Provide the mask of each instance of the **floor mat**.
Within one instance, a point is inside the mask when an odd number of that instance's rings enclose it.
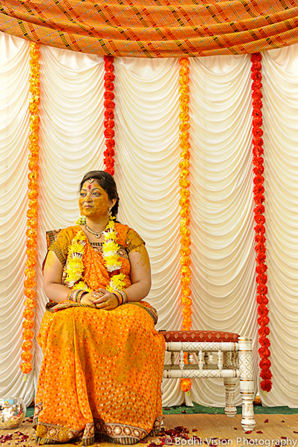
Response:
[[[224,407],[211,407],[203,406],[194,402],[194,407],[188,407],[184,405],[180,406],[166,407],[163,408],[163,415],[172,414],[224,414]],[[282,415],[291,414],[298,414],[298,408],[290,408],[285,406],[273,407],[264,407],[261,405],[254,405],[254,414],[284,414]],[[26,417],[33,417],[34,408],[29,406],[26,413]],[[242,414],[242,408],[237,406],[237,414]]]
[[[172,414],[225,414],[223,407],[211,407],[203,406],[197,403],[193,402],[194,406],[192,407],[188,407],[184,405],[183,406],[163,407],[163,415]],[[285,406],[275,407],[264,407],[261,405],[254,405],[254,413],[257,414],[298,414],[298,408],[290,408]],[[237,408],[237,414],[242,414],[242,410],[241,406]]]

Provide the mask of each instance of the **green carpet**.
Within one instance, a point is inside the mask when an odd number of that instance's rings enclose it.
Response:
[[[28,407],[26,411],[26,417],[33,417],[34,411],[34,407],[32,406],[33,407]]]
[[[163,407],[163,415],[172,414],[224,414],[224,408],[210,407],[203,406],[196,403],[194,403],[194,407],[187,407],[184,405],[180,406],[168,407]],[[255,405],[254,410],[255,414],[298,414],[298,409],[293,409],[285,406],[279,407],[264,407],[260,405]],[[26,413],[26,417],[32,417],[34,409],[33,407],[29,407]],[[237,407],[237,414],[243,413],[241,407]]]
[[[209,407],[203,406],[193,402],[194,407],[188,407],[184,405],[180,406],[168,407],[163,407],[163,415],[172,414],[224,414],[224,407]],[[254,413],[257,414],[298,414],[298,408],[293,409],[288,407],[283,406],[279,407],[264,407],[260,405],[254,405]],[[242,414],[242,408],[237,406],[237,414]]]

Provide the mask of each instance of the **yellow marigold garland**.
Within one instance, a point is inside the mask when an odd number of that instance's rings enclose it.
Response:
[[[83,231],[79,231],[75,236],[72,241],[72,243],[68,251],[68,255],[66,273],[67,273],[66,280],[70,287],[77,289],[78,285],[74,287],[76,283],[80,280],[83,274],[84,270],[84,265],[82,260],[84,252],[84,246],[86,243],[87,238]],[[81,285],[86,284],[82,281],[80,281]],[[86,287],[80,287],[86,290],[87,285]]]
[[[67,272],[66,280],[72,289],[82,289],[90,292],[92,291],[83,280],[81,280],[84,270],[83,258],[84,252],[84,248],[87,238],[83,231],[79,231],[73,239],[68,252],[68,259],[66,272]],[[122,264],[118,254],[119,246],[116,242],[117,235],[114,221],[115,217],[111,216],[108,224],[103,234],[105,239],[103,246],[103,256],[107,270],[107,271],[111,273],[120,269]],[[118,274],[114,274],[111,278],[110,283],[106,289],[111,292],[124,289],[126,284],[124,280],[126,276],[122,273]]]
[[[192,304],[190,282],[191,284],[191,268],[190,270],[191,261],[190,257],[191,251],[190,229],[188,228],[190,224],[190,202],[189,198],[190,194],[189,187],[190,187],[189,174],[189,161],[190,155],[189,130],[190,126],[189,121],[189,84],[189,59],[183,58],[179,60],[181,67],[179,71],[180,76],[179,80],[180,86],[179,90],[180,94],[180,124],[179,128],[180,132],[179,139],[180,137],[181,159],[179,166],[180,168],[180,179],[179,183],[180,187],[180,214],[181,218],[180,222],[181,248],[180,252],[181,254],[180,262],[181,266],[181,286],[183,310],[183,323],[182,321],[183,330],[190,330],[192,325],[191,315],[192,313],[191,306]],[[189,392],[191,388],[191,383],[190,379],[181,379],[181,389],[185,392]],[[187,362],[187,353],[184,357],[185,364]]]
[[[119,246],[116,242],[117,235],[114,221],[115,217],[111,216],[105,232],[104,231],[105,242],[103,245],[103,256],[108,272],[112,273],[115,271],[120,270],[122,264],[118,254]],[[125,276],[122,272],[118,274],[114,275],[111,278],[109,286],[107,288],[108,291],[112,292],[116,290],[120,290],[124,289],[126,284],[124,283]]]
[[[30,116],[29,120],[30,124],[29,143],[29,161],[28,165],[30,173],[28,175],[29,180],[28,187],[28,194],[27,229],[26,233],[27,239],[26,244],[27,248],[26,252],[27,258],[26,262],[25,279],[24,285],[26,298],[24,303],[25,307],[23,314],[24,319],[22,326],[24,330],[23,335],[22,352],[21,357],[23,361],[20,366],[23,373],[28,374],[32,369],[32,360],[33,356],[30,351],[33,347],[34,329],[34,309],[36,305],[36,280],[35,278],[36,274],[35,267],[37,263],[37,251],[38,199],[39,147],[38,143],[39,137],[39,102],[40,98],[39,63],[40,54],[39,49],[39,45],[35,43],[30,43],[30,91],[29,110]]]

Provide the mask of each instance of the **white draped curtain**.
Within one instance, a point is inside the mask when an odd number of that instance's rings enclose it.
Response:
[[[257,392],[259,372],[254,240],[251,126],[250,56],[214,56],[191,59],[190,107],[191,123],[191,208],[193,329],[227,330],[250,336],[254,339],[254,366]],[[146,242],[152,264],[153,284],[148,300],[159,311],[158,329],[181,329],[182,307],[180,302],[179,203],[179,63],[177,59],[146,59],[120,58],[115,60],[116,126],[116,179],[120,197],[119,220],[135,229]],[[273,388],[267,396],[260,392],[264,405],[298,407],[298,157],[298,45],[263,53],[264,129],[267,249]],[[74,223],[78,215],[78,184],[88,170],[103,169],[104,138],[103,133],[103,85],[104,65],[101,57],[47,47],[41,47],[40,162],[38,272],[38,303],[36,315],[36,332],[39,327],[47,299],[43,291],[40,265],[46,254],[45,230],[63,228]],[[22,336],[23,287],[25,263],[29,112],[29,43],[0,32],[0,304],[1,308],[0,395],[22,395],[28,404],[34,396],[42,354],[35,340],[34,369],[24,382],[20,367]],[[193,380],[191,399],[204,405],[219,406],[224,405],[224,391],[221,380]],[[168,380],[163,398],[165,405],[179,405],[184,399],[179,382]]]

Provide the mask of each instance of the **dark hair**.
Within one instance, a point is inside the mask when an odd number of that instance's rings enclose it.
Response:
[[[109,199],[110,200],[117,199],[115,204],[111,210],[112,215],[116,217],[118,213],[119,202],[119,198],[116,184],[111,174],[105,171],[90,171],[86,174],[85,174],[80,184],[80,190],[81,190],[85,182],[91,178],[96,179],[98,183],[107,194]]]

